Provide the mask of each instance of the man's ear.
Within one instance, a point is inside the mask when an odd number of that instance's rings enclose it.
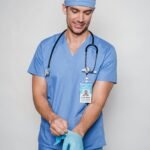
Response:
[[[62,10],[64,14],[65,15],[66,15],[66,11],[67,7],[63,4],[62,5]]]

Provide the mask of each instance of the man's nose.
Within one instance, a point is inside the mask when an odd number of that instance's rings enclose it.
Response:
[[[79,15],[79,21],[82,22],[83,22],[84,18],[84,16],[81,12]]]

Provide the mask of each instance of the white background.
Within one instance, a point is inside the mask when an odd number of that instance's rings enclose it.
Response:
[[[150,0],[97,0],[97,7],[91,23],[90,30],[99,36],[113,44],[115,46],[118,56],[118,84],[115,85],[105,106],[104,113],[104,121],[107,144],[104,150],[150,150],[150,90],[149,86],[150,82],[150,9]],[[61,5],[63,1],[59,0],[0,0],[0,150],[37,150],[37,139],[40,117],[36,111],[33,104],[31,92],[31,76],[27,73],[27,69],[30,63],[36,48],[40,41],[49,36],[62,31],[66,26],[65,17],[61,10]]]

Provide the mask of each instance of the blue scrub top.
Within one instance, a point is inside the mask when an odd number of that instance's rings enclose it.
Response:
[[[39,45],[36,51],[28,70],[30,74],[39,76],[44,78],[47,82],[48,94],[47,96],[49,104],[52,108],[55,113],[63,118],[68,121],[68,129],[71,130],[78,124],[82,115],[88,104],[80,103],[80,83],[85,80],[85,74],[81,71],[85,65],[85,50],[86,46],[92,42],[92,38],[90,34],[83,44],[77,49],[76,53],[72,55],[69,49],[67,44],[65,34],[61,37],[54,51],[50,66],[51,70],[50,71],[50,75],[47,77],[45,77],[45,70],[47,67],[49,58],[52,48],[60,33],[48,38],[42,41]],[[95,43],[99,50],[98,53],[96,66],[95,70],[98,72],[95,74],[88,74],[89,81],[93,83],[96,81],[106,81],[116,83],[116,53],[114,47],[110,44],[102,39],[94,35]],[[83,139],[84,145],[84,150],[90,150],[102,147],[106,144],[105,141],[103,125],[103,116],[100,112],[98,119],[85,135]],[[40,146],[47,148],[61,150],[62,146],[62,142],[58,145],[54,146],[55,140],[55,136],[52,135],[49,129],[50,125],[45,119],[41,117],[41,123],[39,135],[38,140]],[[95,60],[95,49],[91,48],[88,50],[87,61],[88,66],[92,68],[94,64]]]

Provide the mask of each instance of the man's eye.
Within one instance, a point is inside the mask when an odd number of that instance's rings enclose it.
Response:
[[[72,10],[72,13],[77,13],[77,10]]]
[[[89,11],[91,12],[87,12],[84,14],[89,15],[93,12]]]

